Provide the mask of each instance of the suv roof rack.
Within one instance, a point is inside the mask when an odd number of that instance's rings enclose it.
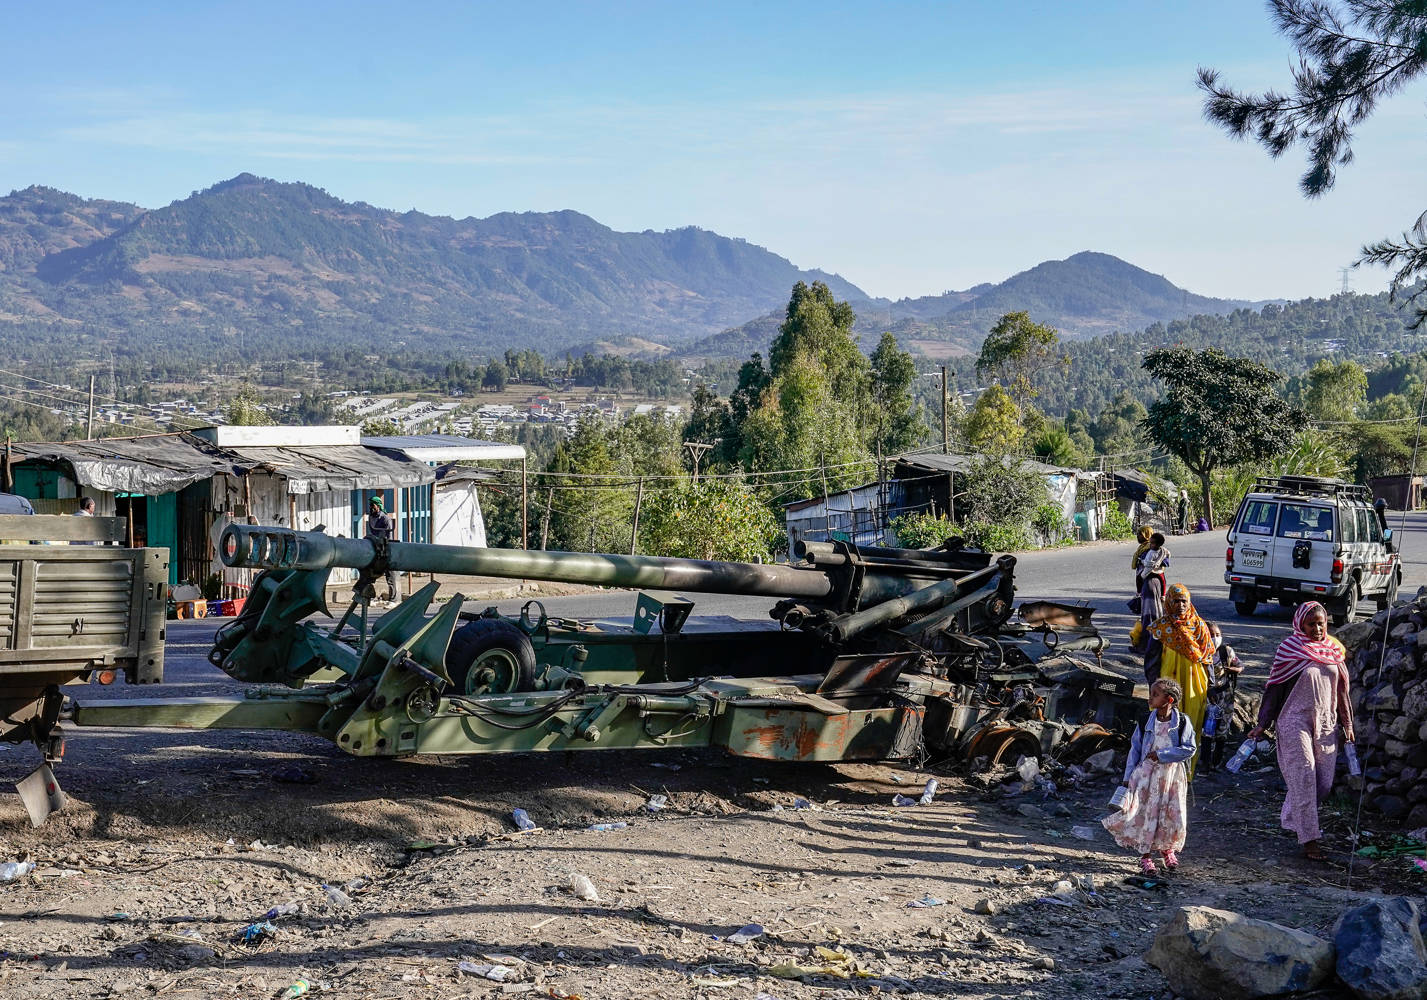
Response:
[[[1371,505],[1372,495],[1366,486],[1348,483],[1342,480],[1308,476],[1262,476],[1255,479],[1254,491],[1360,500]]]

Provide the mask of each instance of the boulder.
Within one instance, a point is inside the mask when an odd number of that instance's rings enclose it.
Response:
[[[1382,628],[1382,622],[1376,625],[1370,620],[1352,623],[1344,626],[1336,631],[1335,635],[1347,648],[1352,649],[1371,639]]]
[[[1401,701],[1401,710],[1403,714],[1400,718],[1419,723],[1427,718],[1427,683],[1418,681],[1405,689]]]
[[[1405,759],[1406,766],[1421,768],[1427,767],[1427,742],[1416,742],[1408,753]]]
[[[1365,697],[1363,705],[1365,711],[1385,711],[1396,712],[1400,710],[1401,702],[1400,697],[1394,689],[1392,684],[1388,682],[1380,685],[1368,693]]]
[[[1414,902],[1400,896],[1372,902],[1346,912],[1340,919],[1334,933],[1337,975],[1360,1000],[1417,1000],[1427,992],[1427,952],[1419,926],[1422,915]]]
[[[1226,997],[1268,997],[1315,989],[1331,977],[1334,966],[1334,945],[1306,932],[1222,910],[1201,906],[1184,906],[1159,931],[1144,960],[1164,974],[1173,992],[1191,1000],[1219,1000]]]
[[[1384,751],[1390,759],[1400,760],[1406,757],[1413,748],[1412,745],[1400,740],[1389,737],[1384,746]]]
[[[1421,723],[1419,719],[1411,717],[1406,708],[1407,700],[1412,697],[1418,689],[1414,687],[1413,694],[1404,695],[1404,714],[1399,716],[1388,724],[1382,727],[1381,731],[1393,740],[1407,742],[1414,739]],[[1427,711],[1427,698],[1424,698],[1423,708]]]
[[[1394,795],[1381,795],[1372,800],[1372,806],[1380,813],[1389,818],[1400,818],[1408,812],[1408,805],[1402,798]]]
[[[1410,621],[1406,621],[1391,628],[1389,635],[1391,639],[1402,639],[1406,637],[1411,636],[1418,631],[1417,625]]]

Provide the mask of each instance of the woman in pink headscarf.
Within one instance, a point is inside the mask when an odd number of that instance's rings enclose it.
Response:
[[[1331,791],[1337,754],[1339,726],[1347,743],[1355,740],[1344,645],[1327,634],[1327,612],[1319,602],[1307,602],[1298,608],[1293,619],[1294,633],[1279,645],[1270,672],[1256,726],[1249,735],[1255,739],[1271,726],[1277,729],[1278,762],[1288,790],[1281,814],[1281,827],[1295,833],[1309,860],[1324,860],[1318,814],[1319,804]]]

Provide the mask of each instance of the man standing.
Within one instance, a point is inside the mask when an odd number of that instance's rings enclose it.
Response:
[[[389,542],[393,539],[395,526],[391,517],[384,512],[384,504],[380,495],[373,495],[368,502],[365,538],[370,541],[379,542]],[[383,600],[391,602],[395,599],[398,592],[396,576],[394,570],[388,569],[385,575],[387,590]]]
[[[1184,534],[1188,532],[1188,528],[1190,505],[1187,489],[1181,488],[1178,499],[1177,514],[1178,523],[1176,531],[1180,534]]]
[[[83,517],[91,517],[95,516],[95,499],[87,496],[80,498],[79,509],[74,512],[74,516]],[[92,545],[97,544],[93,541],[77,541],[70,544],[81,545]]]

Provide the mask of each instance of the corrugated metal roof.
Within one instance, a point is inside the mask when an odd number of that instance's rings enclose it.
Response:
[[[328,446],[309,448],[237,448],[227,449],[256,468],[283,477],[287,482],[287,494],[300,495],[329,491],[379,489],[414,486],[434,482],[436,471],[423,463],[390,456],[362,446]]]
[[[523,446],[442,434],[364,437],[360,441],[366,447],[401,453],[414,460],[439,463],[470,460],[485,461],[525,459],[526,452]]]

